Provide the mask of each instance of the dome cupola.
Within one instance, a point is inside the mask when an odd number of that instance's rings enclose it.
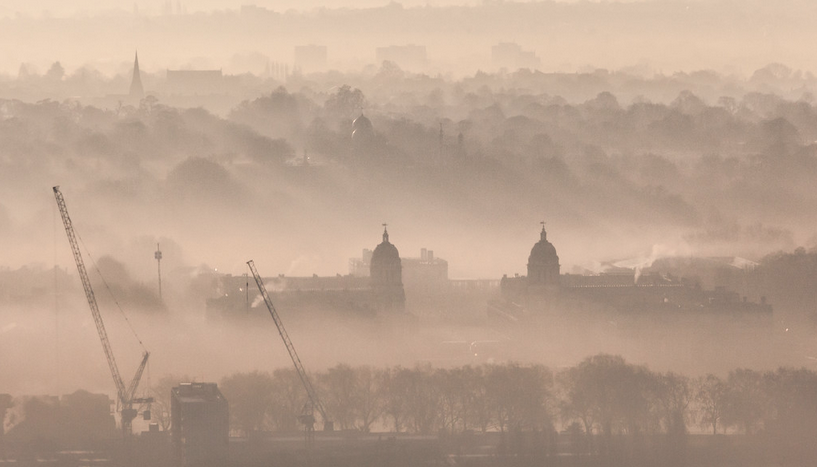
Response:
[[[370,139],[374,133],[373,126],[370,120],[361,112],[360,116],[355,119],[352,124],[352,140]]]
[[[370,263],[370,270],[371,286],[376,298],[382,309],[402,309],[405,299],[402,278],[402,264],[397,248],[389,242],[389,236],[385,223],[384,225],[383,240],[373,251]]]
[[[540,235],[540,239],[533,247],[530,254],[528,262],[528,286],[558,286],[560,270],[559,259],[555,247],[547,239],[547,234],[543,221],[543,226]]]

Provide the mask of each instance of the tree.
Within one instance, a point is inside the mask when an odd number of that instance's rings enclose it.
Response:
[[[468,405],[465,411],[467,419],[464,427],[473,427],[479,428],[484,434],[493,423],[486,374],[488,371],[489,366],[472,367],[466,366],[463,372],[463,376],[468,392]]]
[[[657,377],[657,389],[656,393],[658,401],[660,405],[662,424],[666,433],[672,435],[685,435],[687,432],[686,422],[688,414],[688,408],[693,395],[690,389],[690,383],[688,377],[671,372]]]
[[[598,430],[602,435],[602,449],[609,451],[612,446],[612,438],[615,433],[637,436],[654,426],[653,400],[656,386],[655,376],[645,368],[627,364],[622,357],[604,354],[600,354],[586,359],[560,376],[561,390],[563,397],[561,405],[563,419],[582,421],[588,434]]]
[[[497,423],[501,431],[512,430],[528,430],[550,428],[552,424],[546,403],[552,381],[552,376],[548,370],[540,366],[534,366],[526,367],[511,363],[511,364],[492,366],[488,373],[488,390]]]
[[[54,81],[61,81],[65,74],[65,71],[59,61],[53,63],[45,75],[46,79]]]
[[[272,402],[269,408],[268,415],[269,427],[279,431],[293,431],[298,429],[298,416],[302,415],[308,399],[307,393],[297,372],[294,368],[286,368],[273,371],[271,391],[270,395]]]
[[[172,420],[171,413],[171,394],[172,388],[179,386],[180,383],[193,381],[189,376],[185,375],[166,374],[159,379],[157,383],[150,388],[151,393],[154,399],[151,408],[152,413],[150,417],[158,423],[162,431],[168,431],[171,427]]]
[[[738,369],[730,372],[727,379],[726,386],[725,403],[723,409],[723,420],[726,425],[737,425],[744,434],[755,434],[761,426],[764,419],[767,403],[763,388],[763,374],[749,369]]]
[[[407,420],[415,433],[428,434],[433,432],[438,426],[440,412],[440,388],[434,385],[433,372],[429,364],[428,366],[417,366],[413,369],[403,373],[403,377],[401,381],[405,386],[404,394],[406,398]]]
[[[817,430],[817,373],[806,369],[780,368],[773,372],[768,372],[763,375],[763,385],[766,396],[768,410],[764,424],[764,434],[770,451],[776,455],[780,464],[799,465],[811,465],[817,457],[817,446],[813,441],[813,435]]]
[[[718,426],[722,419],[725,401],[726,389],[725,383],[718,376],[709,374],[695,381],[694,399],[698,408],[698,421],[702,428],[707,427],[712,427],[712,434],[717,434]]]
[[[324,397],[321,398],[325,408],[338,428],[346,430],[355,426],[356,419],[355,408],[355,401],[357,389],[356,372],[352,367],[346,364],[339,364],[318,377],[323,390]]]
[[[686,457],[687,437],[688,433],[686,423],[688,415],[688,409],[692,396],[688,377],[671,372],[656,377],[656,393],[661,421],[666,435],[666,451],[662,457],[666,465],[684,465]]]
[[[440,421],[442,430],[453,434],[458,426],[463,424],[466,417],[464,413],[465,406],[464,401],[466,394],[465,382],[462,373],[462,369],[439,369],[434,372],[434,382],[439,387],[440,401]]]
[[[387,371],[384,376],[384,393],[385,397],[384,414],[391,418],[393,430],[398,433],[406,426],[408,414],[407,394],[408,386],[407,382],[410,377],[410,370],[398,366]]]
[[[266,419],[273,401],[273,378],[268,373],[255,371],[250,373],[236,373],[228,377],[223,378],[220,384],[222,393],[228,401],[231,421],[231,429],[248,436],[253,432],[267,428]]]
[[[329,96],[324,105],[324,109],[333,120],[344,120],[350,123],[355,116],[362,112],[366,105],[366,100],[361,90],[356,88],[352,89],[349,85],[342,85],[335,93]]]
[[[392,370],[386,379],[386,405],[385,412],[391,419],[395,431],[399,432],[405,427],[416,433],[430,434],[436,427],[439,415],[439,388],[434,385],[430,366],[418,366],[412,369],[398,367]]]
[[[7,394],[0,394],[0,459],[5,460],[5,445],[4,441],[5,427],[5,420],[7,411],[13,406],[13,399],[11,395]]]
[[[355,369],[356,377],[355,393],[353,400],[358,429],[363,432],[369,432],[373,423],[383,415],[385,408],[385,396],[386,398],[384,384],[388,370],[378,370],[368,366],[363,366]]]

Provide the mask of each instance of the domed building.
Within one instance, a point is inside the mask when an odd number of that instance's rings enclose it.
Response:
[[[371,140],[374,135],[373,125],[369,119],[362,113],[352,122],[352,140],[359,143],[362,142],[367,142]]]
[[[373,251],[370,264],[370,273],[371,287],[376,301],[381,309],[404,310],[405,300],[405,295],[402,280],[402,265],[398,249],[389,242],[389,235],[386,227],[384,226],[383,240]]]
[[[547,239],[547,234],[543,224],[540,236],[540,240],[533,246],[528,260],[527,269],[527,282],[528,287],[558,287],[560,282],[560,268],[559,259],[555,247]]]
[[[501,295],[511,303],[523,306],[529,310],[545,310],[552,306],[559,295],[560,283],[561,283],[559,258],[555,248],[547,239],[547,233],[543,225],[540,235],[540,239],[532,248],[528,259],[527,270],[527,276],[519,276],[518,274],[513,277],[503,276],[500,282]]]

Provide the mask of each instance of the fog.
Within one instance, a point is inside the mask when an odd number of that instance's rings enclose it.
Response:
[[[195,2],[5,2],[0,14],[0,137],[0,396],[62,395],[80,390],[111,395],[115,392],[52,188],[61,187],[118,365],[127,384],[145,350],[152,354],[137,394],[153,394],[182,379],[235,383],[243,377],[276,378],[293,365],[246,265],[253,259],[305,367],[325,380],[332,371],[452,371],[526,366],[553,380],[601,361],[674,382],[677,376],[739,380],[744,368],[753,377],[788,378],[785,367],[815,369],[817,250],[817,66],[808,47],[816,39],[808,22],[816,8],[807,2],[454,2],[259,2],[248,6],[222,0]],[[372,251],[386,239],[399,250],[402,283],[380,286]],[[546,283],[536,284],[539,260],[557,268]]]
[[[699,1],[677,2],[478,2],[462,5],[451,2],[364,2],[352,3],[284,2],[244,4],[231,2],[113,2],[86,4],[79,2],[38,2],[10,3],[1,10],[0,40],[25,46],[5,48],[0,56],[0,70],[12,77],[18,73],[21,62],[44,72],[50,64],[59,59],[70,72],[89,66],[110,75],[127,70],[129,56],[135,48],[151,59],[144,70],[154,74],[168,69],[222,69],[231,73],[261,73],[267,61],[293,63],[293,46],[315,44],[328,46],[327,68],[346,72],[373,63],[376,47],[415,45],[426,47],[425,63],[416,67],[431,72],[461,76],[492,68],[491,46],[512,41],[539,58],[536,67],[546,72],[573,72],[596,68],[615,69],[629,68],[648,75],[708,69],[745,76],[770,62],[782,62],[796,69],[813,70],[814,61],[805,44],[815,40],[807,18],[814,12],[811,3],[792,0],[771,4],[759,1],[743,2]]]

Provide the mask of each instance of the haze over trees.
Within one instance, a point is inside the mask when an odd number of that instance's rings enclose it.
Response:
[[[514,449],[514,438],[538,433],[545,453],[556,448],[551,434],[555,430],[568,437],[575,454],[593,454],[603,459],[640,463],[660,459],[664,465],[683,465],[694,460],[711,463],[713,452],[705,454],[688,446],[690,433],[706,432],[750,435],[753,443],[762,448],[763,458],[771,462],[782,459],[805,463],[816,454],[805,438],[817,422],[817,408],[813,396],[817,390],[817,374],[810,370],[785,368],[764,372],[735,368],[725,379],[711,374],[695,379],[672,372],[660,373],[627,362],[619,356],[600,354],[586,358],[577,365],[555,372],[541,365],[497,364],[443,368],[427,366],[380,368],[339,365],[315,375],[326,408],[336,427],[344,430],[400,432],[454,436],[470,433],[507,432],[508,449]],[[293,369],[266,372],[236,373],[223,379],[220,386],[231,405],[231,427],[238,436],[249,436],[256,431],[289,431],[301,428],[293,423],[307,399]],[[283,413],[278,406],[284,402],[290,408]]]
[[[811,79],[788,69],[769,65],[744,82],[713,73],[637,79],[624,72],[597,72],[574,75],[531,72],[479,73],[459,80],[419,75],[385,63],[372,73],[305,75],[284,87],[276,84],[219,116],[203,108],[175,107],[152,95],[137,104],[105,109],[71,100],[29,102],[11,99],[0,101],[0,241],[16,246],[5,255],[0,303],[15,310],[52,310],[55,290],[73,299],[60,305],[81,317],[86,313],[62,234],[54,229],[52,185],[62,185],[78,230],[123,306],[172,319],[199,319],[221,273],[242,274],[248,257],[267,265],[269,275],[345,275],[349,258],[378,243],[381,223],[389,221],[392,238],[404,255],[428,246],[449,261],[451,278],[495,278],[523,271],[539,220],[545,219],[565,272],[598,272],[617,259],[634,258],[645,265],[659,259],[698,256],[741,256],[760,264],[740,278],[750,301],[765,297],[775,306],[776,326],[806,339],[816,322],[809,304],[815,242],[814,221],[817,119],[810,94],[801,91],[796,98],[750,90],[764,82],[773,90]],[[365,147],[352,141],[352,120],[362,113],[372,122],[373,134]],[[664,101],[621,96],[635,89],[674,89]],[[162,244],[164,301],[157,300],[155,244]],[[8,332],[20,339],[32,332],[15,317]],[[695,267],[675,268],[695,282]],[[738,82],[743,88],[733,96],[720,94]],[[482,316],[458,315],[461,322],[482,322]],[[226,369],[229,357],[217,358]],[[172,342],[170,329],[161,339]]]

